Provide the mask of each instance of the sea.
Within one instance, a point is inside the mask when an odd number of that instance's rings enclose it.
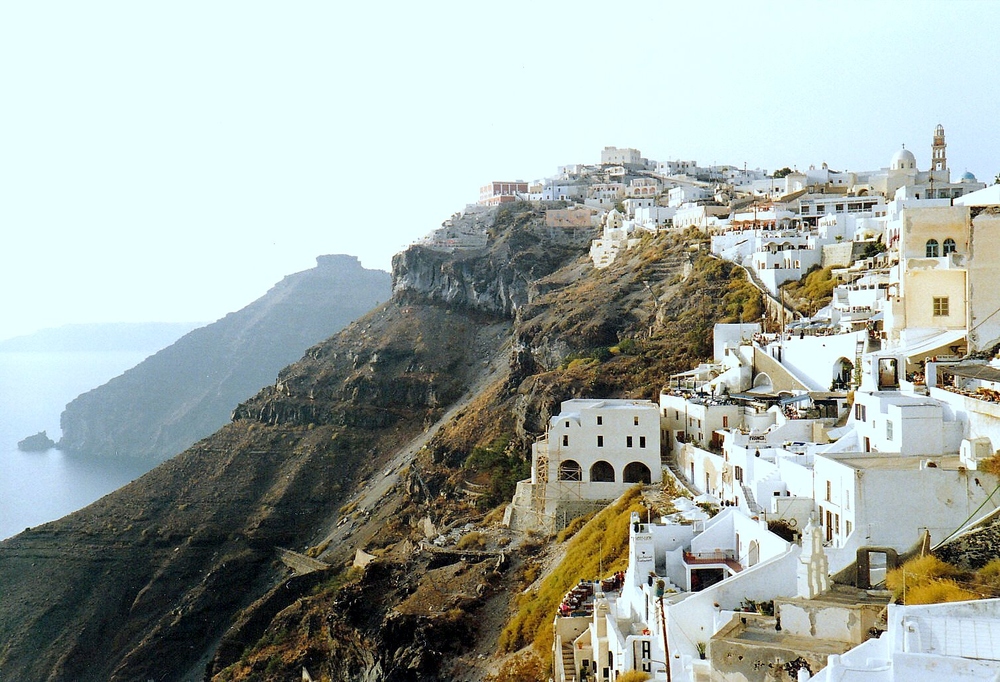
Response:
[[[61,435],[59,417],[66,404],[80,394],[99,386],[137,364],[158,349],[144,351],[38,351],[0,352],[0,539],[5,539],[24,530],[62,517],[87,505],[133,480],[152,468],[153,464],[126,458],[74,455],[53,449],[45,452],[22,452],[17,449],[17,441],[44,430],[52,440],[58,441]]]

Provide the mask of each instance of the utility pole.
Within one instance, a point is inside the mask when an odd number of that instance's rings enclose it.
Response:
[[[666,672],[667,682],[672,682],[670,658],[665,618],[665,613],[663,601],[663,597],[662,593],[659,597],[661,627],[663,640]]]

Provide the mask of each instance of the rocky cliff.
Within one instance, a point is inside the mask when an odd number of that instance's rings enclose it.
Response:
[[[573,396],[652,396],[671,370],[710,350],[710,323],[748,305],[737,272],[710,258],[695,259],[691,276],[684,276],[690,243],[680,235],[651,238],[599,273],[586,266],[586,235],[547,229],[540,213],[520,204],[498,210],[485,249],[448,253],[414,246],[395,261],[393,299],[310,350],[267,387],[238,406],[230,424],[131,484],[73,515],[0,542],[0,679],[63,680],[298,680],[305,665],[316,679],[386,682],[482,679],[488,671],[510,595],[524,590],[538,545],[507,536],[484,514],[507,495],[529,456],[528,446],[560,400]],[[296,579],[276,560],[281,547],[300,550],[330,567]],[[422,543],[452,529],[449,540],[441,550]],[[345,571],[358,550],[364,550],[368,566]]]
[[[260,299],[214,323],[192,331],[122,375],[70,402],[62,415],[60,449],[90,454],[124,456],[162,460],[174,455],[226,424],[235,406],[272,382],[280,369],[299,358],[306,348],[328,337],[390,297],[390,276],[382,271],[365,269],[352,255],[319,256],[315,268],[287,276]]]

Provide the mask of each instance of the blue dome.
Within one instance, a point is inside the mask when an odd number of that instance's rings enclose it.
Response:
[[[960,181],[963,182],[978,182],[976,176],[972,172],[968,171],[962,174]]]

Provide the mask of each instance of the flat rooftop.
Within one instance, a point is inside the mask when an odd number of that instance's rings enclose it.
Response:
[[[824,457],[838,462],[857,470],[894,470],[898,471],[917,470],[921,469],[923,463],[930,461],[939,469],[952,471],[956,471],[962,466],[959,455],[933,456],[905,456],[895,453],[819,453]]]

